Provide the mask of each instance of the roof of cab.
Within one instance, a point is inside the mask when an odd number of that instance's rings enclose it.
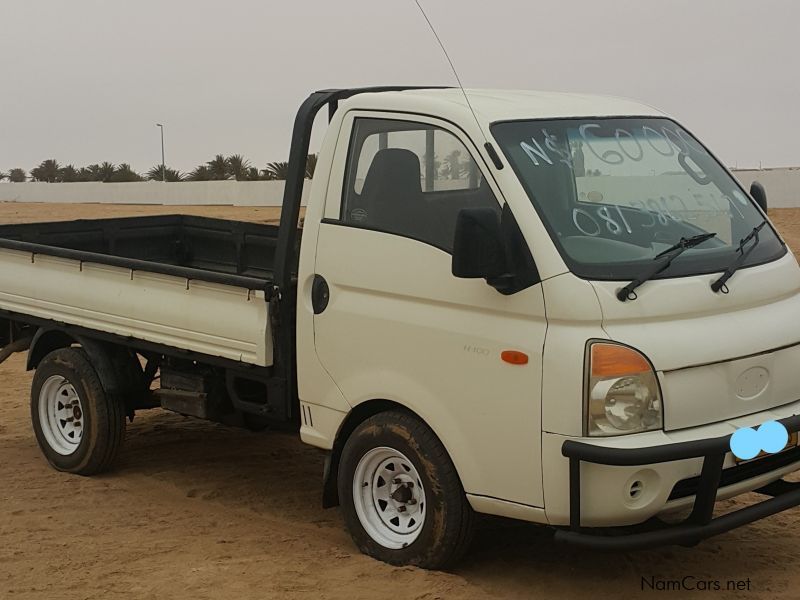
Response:
[[[582,117],[665,116],[662,112],[646,104],[627,99],[601,95],[515,90],[466,89],[469,101],[479,119],[488,123],[500,121],[526,119],[546,119]],[[470,109],[460,88],[424,88],[407,90],[358,94],[347,101],[347,109],[394,110],[414,112],[442,117],[460,115]]]

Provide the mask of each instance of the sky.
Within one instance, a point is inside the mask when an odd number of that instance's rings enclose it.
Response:
[[[301,101],[314,89],[386,84],[453,85],[455,77],[413,0],[127,0],[3,0],[0,27],[0,172],[17,166],[29,170],[48,157],[78,166],[105,161],[130,163],[141,172],[161,162],[158,122],[165,124],[167,165],[187,172],[217,154],[242,154],[258,167],[287,158],[293,117]],[[731,167],[800,166],[800,3],[795,0],[570,0],[554,2],[511,0],[422,0],[466,87],[531,89],[599,93],[630,97],[650,103],[676,117]]]

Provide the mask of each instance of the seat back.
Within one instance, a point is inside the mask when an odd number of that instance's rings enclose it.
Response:
[[[414,229],[415,222],[420,218],[424,203],[421,186],[421,173],[419,159],[415,153],[407,149],[390,148],[380,150],[375,154],[366,176],[361,194],[360,205],[365,213],[363,223],[377,229],[405,234]]]

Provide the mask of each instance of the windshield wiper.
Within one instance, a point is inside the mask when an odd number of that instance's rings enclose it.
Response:
[[[648,270],[621,289],[616,294],[618,299],[623,302],[627,300],[635,300],[637,297],[634,290],[660,273],[668,268],[674,259],[681,255],[685,251],[715,237],[718,234],[710,232],[685,238],[682,237],[677,243],[655,256],[653,260],[656,261]]]
[[[728,294],[728,289],[726,283],[743,264],[749,255],[760,242],[759,235],[760,230],[768,223],[765,219],[761,224],[755,227],[746,237],[742,238],[737,249],[739,254],[735,260],[724,272],[720,277],[711,284],[711,288],[715,293],[721,291]],[[744,246],[753,239],[754,243],[745,252]]]

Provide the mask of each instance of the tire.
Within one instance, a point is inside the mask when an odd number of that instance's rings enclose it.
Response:
[[[34,432],[40,448],[50,464],[57,470],[82,475],[94,475],[110,469],[116,458],[123,441],[125,428],[125,409],[122,402],[117,401],[106,393],[95,370],[84,351],[79,348],[61,348],[47,354],[38,365],[33,380],[31,392],[31,416]]]
[[[429,569],[442,569],[454,565],[467,549],[472,538],[474,514],[467,500],[455,467],[440,440],[428,426],[411,414],[403,411],[389,411],[369,417],[352,432],[343,449],[338,474],[338,492],[346,525],[355,543],[363,553],[393,565],[413,565]]]

